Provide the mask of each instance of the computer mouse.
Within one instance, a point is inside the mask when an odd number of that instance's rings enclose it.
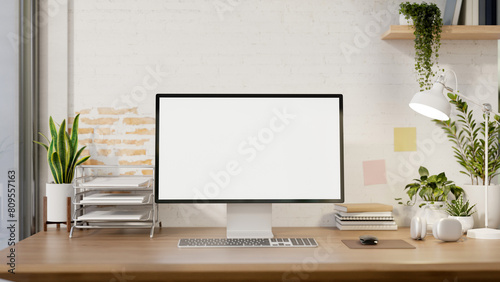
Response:
[[[361,244],[366,245],[376,245],[378,242],[378,238],[372,235],[363,235],[359,237]]]

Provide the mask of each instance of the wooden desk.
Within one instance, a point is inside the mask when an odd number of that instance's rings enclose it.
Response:
[[[372,281],[462,281],[481,280],[500,281],[500,241],[471,239],[464,238],[462,242],[443,243],[430,236],[424,241],[414,241],[409,238],[409,230],[405,228],[395,231],[341,231],[331,228],[274,228],[274,234],[279,237],[315,237],[320,244],[318,248],[232,248],[179,249],[176,245],[180,237],[225,237],[225,228],[163,228],[150,240],[148,233],[143,230],[76,230],[72,239],[68,239],[68,233],[63,230],[48,229],[24,240],[16,245],[16,275],[10,274],[6,264],[7,248],[1,251],[0,278],[18,281],[26,280],[47,281],[63,280],[68,281],[165,281],[169,280],[184,281],[208,280],[229,281],[244,280],[303,281],[317,281],[321,280],[350,281],[360,279],[368,279]],[[349,249],[339,240],[344,239],[357,239],[361,234],[375,234],[380,239],[402,239],[414,245],[417,249],[379,250],[367,250]]]

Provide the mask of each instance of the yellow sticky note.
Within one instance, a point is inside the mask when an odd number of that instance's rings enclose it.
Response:
[[[417,149],[416,138],[416,128],[414,127],[408,127],[404,128],[394,128],[394,151],[398,152],[405,151],[416,151]]]

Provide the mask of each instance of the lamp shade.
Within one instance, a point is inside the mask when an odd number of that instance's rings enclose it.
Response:
[[[430,91],[425,91],[416,93],[409,104],[410,108],[419,113],[423,115],[433,119],[444,120],[448,120],[451,112],[451,107],[449,103],[443,94],[444,86],[440,83],[434,83],[434,84]]]

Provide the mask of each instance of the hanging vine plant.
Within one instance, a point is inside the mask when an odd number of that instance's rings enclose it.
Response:
[[[438,62],[440,43],[442,28],[441,10],[433,3],[428,4],[427,2],[417,3],[404,2],[400,4],[400,8],[399,13],[404,15],[407,20],[412,19],[413,23],[415,39],[414,41],[415,57],[415,69],[418,74],[417,82],[418,82],[421,90],[429,90],[432,85],[434,76],[436,75],[437,71],[432,71],[435,64],[437,69],[439,69]]]

